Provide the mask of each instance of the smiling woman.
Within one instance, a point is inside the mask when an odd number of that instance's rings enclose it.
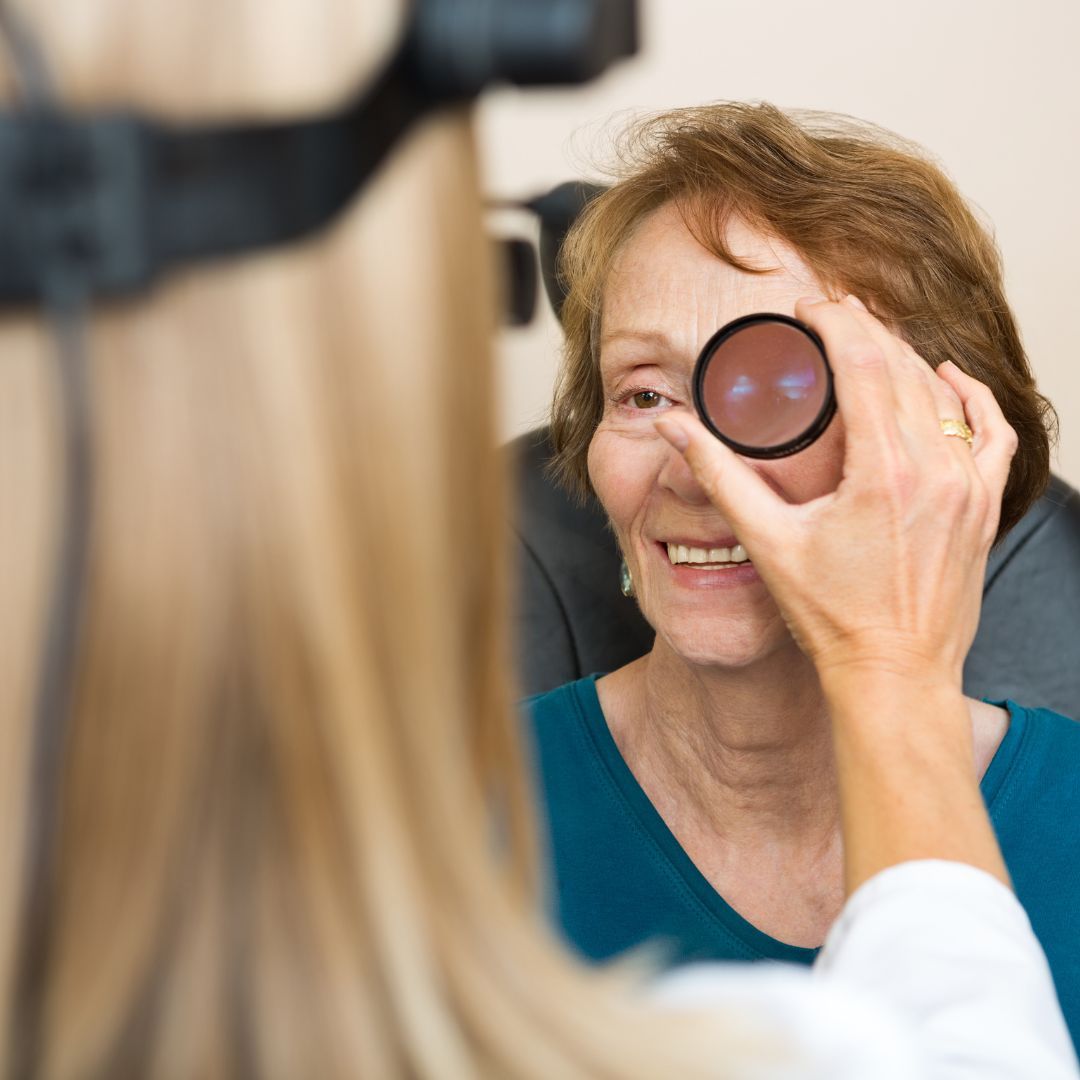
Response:
[[[767,649],[792,643],[751,562],[729,559],[740,539],[717,512],[685,464],[653,430],[656,416],[690,405],[693,372],[699,349],[715,328],[758,310],[793,315],[796,301],[803,296],[825,297],[824,288],[791,247],[758,233],[736,218],[729,223],[724,241],[740,263],[754,272],[719,261],[692,236],[677,207],[669,203],[650,213],[614,259],[603,301],[599,368],[604,394],[604,412],[588,447],[588,477],[610,519],[631,572],[640,606],[662,641],[700,662],[747,663]],[[835,421],[819,441],[797,455],[758,464],[761,475],[789,502],[803,503],[838,487],[843,453],[843,424]],[[688,556],[690,550],[729,549],[724,565]],[[733,589],[722,606],[714,604],[708,593],[716,588]]]
[[[886,364],[901,383],[914,379],[942,422],[964,419],[955,368],[972,373],[991,390],[1019,440],[1001,505],[998,539],[1018,520],[1046,484],[1054,412],[1035,386],[1004,293],[994,244],[941,170],[895,136],[841,117],[784,114],[769,106],[722,104],[668,113],[637,128],[625,139],[623,179],[590,205],[567,240],[564,259],[566,354],[552,413],[556,472],[573,491],[593,490],[609,517],[642,612],[657,634],[651,652],[617,671],[571,684],[529,702],[543,773],[562,927],[585,954],[600,959],[650,940],[663,942],[674,957],[813,960],[844,900],[845,870],[834,707],[827,692],[828,656],[775,601],[786,584],[762,569],[788,544],[818,551],[794,575],[834,594],[823,568],[841,541],[822,530],[825,512],[860,478],[849,452],[854,426],[871,442],[890,432],[917,454],[931,433],[900,395],[843,407],[818,439],[800,452],[770,461],[717,457],[715,474],[691,464],[683,425],[692,420],[695,360],[719,326],[758,311],[798,317],[822,335],[834,366]],[[1080,1039],[1080,946],[1068,923],[1080,886],[1068,867],[1080,863],[1080,799],[1070,778],[1080,766],[1080,726],[1047,711],[966,700],[971,758],[1011,873],[1050,959],[1074,1039]],[[870,583],[881,566],[873,534],[844,554],[867,587],[842,605],[854,620],[874,617]],[[936,572],[927,537],[913,529],[905,556],[889,555],[897,584]],[[929,623],[909,641],[884,646],[874,662],[899,671],[935,637]],[[964,655],[929,652],[912,678],[943,669],[958,683]],[[961,439],[947,438],[945,452],[972,455]],[[885,470],[895,451],[887,449],[870,471]],[[975,421],[974,455],[986,448]],[[694,423],[705,444],[725,449]],[[878,735],[891,741],[905,720]]]

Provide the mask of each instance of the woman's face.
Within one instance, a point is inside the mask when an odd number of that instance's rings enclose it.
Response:
[[[793,250],[732,220],[726,242],[742,262],[768,271],[760,275],[739,271],[713,256],[692,237],[674,205],[665,205],[645,219],[617,257],[604,293],[600,359],[606,409],[589,447],[588,462],[592,484],[611,520],[634,580],[636,595],[646,618],[668,645],[690,662],[740,667],[792,644],[777,608],[750,562],[716,564],[729,558],[739,538],[698,486],[682,458],[654,430],[654,421],[671,409],[692,409],[691,382],[698,353],[716,329],[739,316],[761,311],[793,315],[797,298],[824,295],[823,288]],[[843,457],[843,428],[837,416],[819,440],[796,455],[772,461],[748,461],[777,493],[793,504],[805,502],[837,488]],[[700,549],[712,566],[679,561],[694,552],[677,552],[676,547]]]

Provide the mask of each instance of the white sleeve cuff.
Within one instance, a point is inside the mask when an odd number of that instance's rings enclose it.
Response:
[[[912,1025],[924,1061],[937,1063],[933,1075],[953,1077],[1077,1077],[1075,1052],[1063,1020],[1047,962],[1024,911],[1012,891],[991,875],[970,865],[939,860],[922,860],[899,864],[876,875],[853,893],[830,933],[815,966],[816,976],[863,989],[892,1004]]]

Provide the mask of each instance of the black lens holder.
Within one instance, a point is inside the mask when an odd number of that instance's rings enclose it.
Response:
[[[712,434],[741,456],[759,459],[774,459],[792,455],[808,447],[823,434],[835,414],[837,408],[832,370],[821,338],[813,329],[793,317],[777,313],[755,313],[740,317],[726,324],[712,335],[701,350],[695,365],[692,386],[694,407],[699,417]],[[704,397],[704,383],[711,360],[720,347],[732,337],[750,327],[767,323],[783,324],[802,332],[820,353],[826,380],[825,398],[821,408],[811,423],[796,437],[783,443],[766,447],[747,445],[731,438],[719,429],[706,407]]]

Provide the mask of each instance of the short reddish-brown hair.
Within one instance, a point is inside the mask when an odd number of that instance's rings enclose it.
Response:
[[[767,104],[721,103],[670,111],[634,124],[619,141],[619,180],[587,207],[564,244],[559,270],[569,291],[561,314],[567,343],[552,410],[553,471],[573,493],[588,494],[587,450],[604,408],[597,351],[603,291],[615,255],[645,216],[663,204],[675,203],[697,239],[720,260],[749,271],[725,246],[725,224],[732,215],[793,247],[826,287],[839,295],[853,293],[902,334],[933,367],[948,359],[989,386],[1020,441],[1003,500],[999,538],[1018,521],[1046,486],[1057,415],[1037,389],[1003,287],[1001,260],[993,238],[942,170],[919,148],[878,127],[846,117],[816,112],[787,113]]]

